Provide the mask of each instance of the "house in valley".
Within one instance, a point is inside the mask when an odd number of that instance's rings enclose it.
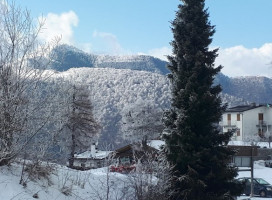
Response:
[[[243,105],[229,108],[225,111],[222,117],[221,125],[224,133],[230,130],[234,130],[233,136],[230,140],[239,141],[247,141],[251,139],[256,138],[265,140],[272,136],[272,106],[269,104],[253,104],[249,105]]]
[[[91,150],[79,154],[75,154],[74,161],[74,168],[76,169],[83,170],[94,169],[104,167],[108,165],[107,162],[107,160],[108,156],[113,152],[111,151],[101,151],[96,149],[96,145],[94,144],[92,145],[91,146]]]
[[[137,165],[149,162],[156,160],[156,158],[160,149],[164,143],[163,141],[159,140],[152,140],[147,142],[147,141],[140,143],[141,142],[137,143],[130,144],[115,150],[113,158],[114,158],[114,162],[111,166],[111,171],[124,172],[134,170],[136,166]]]
[[[116,151],[103,151],[97,150],[95,144],[91,145],[91,150],[79,154],[75,154],[74,161],[74,168],[80,170],[87,170],[92,169],[99,168],[111,165],[111,168],[115,166],[119,171],[119,167],[125,168],[129,170],[132,169],[134,164],[141,162],[146,162],[150,157],[155,158],[161,146],[164,145],[164,142],[160,140],[152,140],[145,143],[138,143],[130,144],[115,150]]]

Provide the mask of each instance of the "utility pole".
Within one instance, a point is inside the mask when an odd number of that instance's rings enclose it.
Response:
[[[254,169],[254,165],[253,154],[254,148],[251,148],[251,162],[250,160],[251,164],[250,163],[251,167],[251,192],[250,197],[253,197],[254,195],[254,186],[253,182],[254,172],[253,173]]]

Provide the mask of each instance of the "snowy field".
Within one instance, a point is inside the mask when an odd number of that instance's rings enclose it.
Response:
[[[104,168],[86,171],[80,171],[72,170],[66,167],[57,166],[57,170],[52,174],[49,180],[43,179],[35,181],[31,181],[26,175],[24,178],[26,185],[24,186],[19,184],[21,171],[21,165],[13,164],[9,167],[0,167],[0,200],[27,200],[36,198],[42,200],[102,200],[107,199],[107,195],[114,197],[108,199],[122,199],[124,191],[122,191],[126,179],[125,175],[117,173],[108,173],[107,169]]]
[[[27,200],[37,198],[41,200],[103,200],[107,199],[107,195],[111,199],[129,199],[134,200],[127,195],[130,193],[129,188],[129,181],[127,175],[109,172],[106,167],[104,168],[86,171],[80,171],[72,170],[66,167],[60,166],[54,166],[57,168],[50,177],[50,179],[42,179],[31,182],[31,178],[26,175],[24,177],[25,186],[19,184],[22,167],[18,164],[13,164],[9,167],[0,167],[0,200]],[[264,167],[263,162],[255,162],[254,169],[254,177],[260,177],[272,184],[272,168]],[[250,177],[250,171],[239,172],[239,177]],[[240,200],[249,199],[249,196],[242,196],[237,198]],[[255,197],[251,200],[272,199],[272,198],[265,198]]]

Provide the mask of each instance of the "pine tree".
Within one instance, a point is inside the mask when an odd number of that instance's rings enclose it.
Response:
[[[212,41],[212,37],[215,31],[214,26],[211,25],[208,19],[209,15],[205,6],[205,0],[183,0],[183,4],[179,5],[179,9],[176,14],[176,17],[172,23],[172,30],[174,38],[172,42],[173,51],[173,55],[168,57],[169,61],[169,68],[171,72],[169,76],[172,86],[172,107],[170,111],[166,113],[164,120],[167,134],[165,134],[167,159],[174,165],[171,189],[173,193],[172,199],[208,200],[215,199],[231,199],[231,196],[236,195],[240,193],[240,186],[233,181],[238,172],[227,165],[234,152],[225,146],[231,137],[231,133],[221,134],[218,128],[218,123],[225,108],[222,104],[219,94],[222,88],[218,85],[214,86],[213,81],[216,74],[221,70],[221,66],[215,68],[214,63],[217,53],[217,49],[209,50],[208,48]]]
[[[72,168],[74,167],[74,157],[75,153],[81,151],[88,150],[93,142],[94,139],[97,135],[100,128],[99,124],[96,121],[93,114],[93,107],[91,102],[89,98],[88,91],[85,87],[81,86],[74,86],[72,92],[70,105],[68,111],[68,120],[66,125],[69,131],[70,142],[70,148],[69,167]]]

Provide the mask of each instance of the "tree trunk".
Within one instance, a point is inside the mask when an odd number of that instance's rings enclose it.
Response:
[[[75,136],[73,132],[72,135],[72,143],[70,155],[69,162],[69,168],[73,168],[74,166],[74,161],[75,147],[76,143],[75,140]]]

